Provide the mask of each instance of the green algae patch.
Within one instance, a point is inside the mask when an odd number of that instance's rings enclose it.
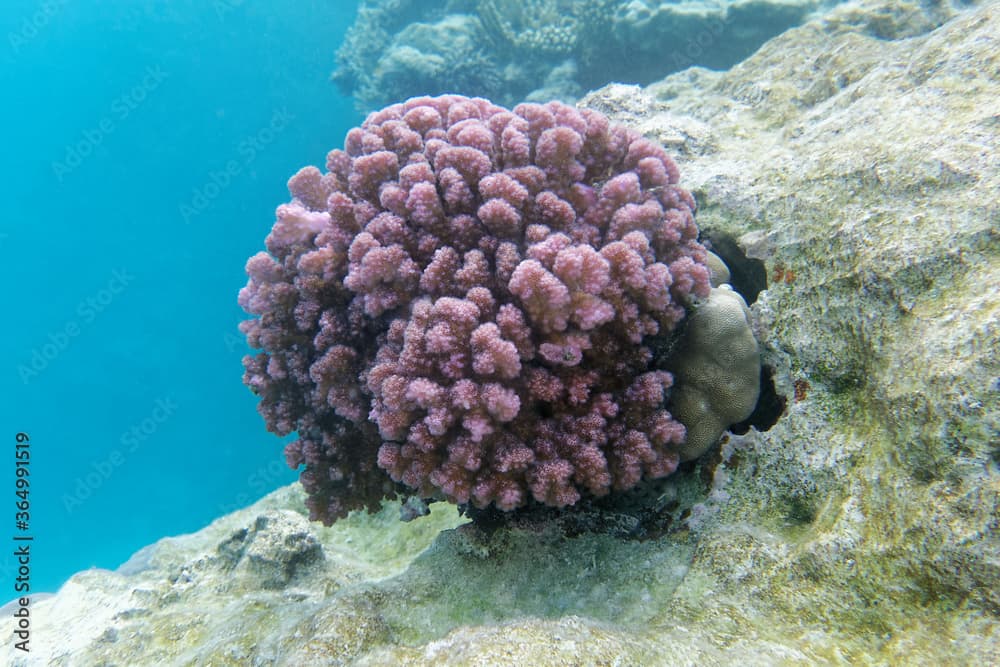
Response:
[[[444,502],[432,503],[429,507],[431,514],[409,522],[401,522],[400,517],[400,502],[384,502],[380,512],[371,514],[355,511],[329,528],[318,526],[316,532],[324,544],[328,556],[339,562],[349,563],[355,567],[364,568],[368,577],[375,579],[392,576],[406,569],[412,561],[428,548],[442,531],[457,527],[469,521],[459,515],[456,507]]]
[[[622,627],[642,627],[663,611],[655,601],[667,601],[687,571],[693,545],[670,538],[643,542],[623,541],[607,535],[593,534],[566,537],[554,531],[536,531],[513,528],[500,529],[484,540],[472,526],[442,533],[434,545],[418,557],[404,574],[382,582],[380,587],[392,599],[406,603],[386,606],[381,613],[403,643],[421,643],[437,639],[459,626],[481,626],[507,623],[526,618],[555,619],[572,616]]]

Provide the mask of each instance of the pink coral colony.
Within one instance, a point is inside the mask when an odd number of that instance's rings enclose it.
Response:
[[[245,382],[260,398],[259,410],[272,433],[298,436],[284,451],[289,465],[299,467],[312,517],[328,524],[355,508],[377,508],[381,498],[400,492],[510,511],[534,501],[557,508],[574,504],[584,495],[599,496],[673,473],[686,429],[664,409],[673,377],[655,365],[650,342],[678,325],[691,294],[707,297],[709,286],[705,249],[698,243],[692,195],[677,186],[678,170],[662,148],[597,113],[560,104],[523,104],[510,111],[482,99],[446,96],[409,100],[374,113],[326,158],[327,173],[307,166],[288,181],[293,201],[280,206],[264,252],[250,258],[239,304],[254,317],[240,324],[251,347],[263,351],[245,358]]]

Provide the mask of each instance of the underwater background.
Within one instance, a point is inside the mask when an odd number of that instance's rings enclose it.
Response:
[[[1,411],[8,465],[0,483],[0,664],[1000,665],[1000,2],[998,0],[268,0],[6,1],[0,10],[5,215],[0,219],[0,247],[6,253],[5,381]],[[583,413],[553,394],[531,405],[493,379],[474,397],[466,383],[449,415],[426,415],[437,441],[411,429],[424,457],[395,444],[419,414],[405,402],[440,408],[434,386],[415,378],[403,393],[392,364],[422,362],[419,345],[393,359],[401,328],[383,338],[342,318],[382,306],[412,285],[405,255],[378,252],[395,227],[363,203],[344,217],[345,189],[421,225],[465,197],[456,169],[506,150],[553,178],[522,211],[553,238],[585,216],[642,234],[678,232],[695,263],[669,269],[681,301],[713,279],[708,299],[684,307],[687,316],[674,336],[653,350],[602,345],[585,357],[548,317],[566,316],[566,299],[531,297],[531,286],[600,282],[610,293],[621,286],[594,267],[592,281],[527,268],[504,285],[546,336],[525,333],[504,316],[516,339],[540,347],[535,360],[575,367],[585,359],[606,417],[624,389],[619,421],[577,419]],[[500,176],[483,175],[464,205],[415,255],[436,260],[422,269],[422,298],[467,282],[488,284],[489,275],[449,260],[470,218],[499,235],[517,230],[522,195]],[[490,363],[514,382],[512,343],[506,346],[464,306],[433,330],[451,360],[474,351],[473,373],[487,377]],[[368,112],[412,96],[459,93],[518,108],[499,147],[466,114],[482,113],[489,103],[455,96],[409,101],[405,126],[428,133],[426,144],[384,111],[344,143]],[[655,200],[673,202],[652,227],[633,227],[645,208],[617,200],[627,174],[609,178],[601,160],[634,165]],[[469,434],[498,431],[530,442],[531,454],[485,439],[491,461],[439,424],[459,413]],[[690,460],[643,458],[643,428],[662,443],[694,448]],[[744,420],[716,408],[736,380],[757,407]],[[395,171],[419,144],[432,158],[435,175]],[[251,313],[261,318],[242,328],[275,363],[241,360],[248,349],[237,325]],[[568,301],[581,324],[609,316],[595,300]],[[683,394],[702,390],[714,415],[684,415]],[[281,440],[267,428],[299,441],[286,449],[306,465],[301,485],[286,464]],[[436,124],[445,109],[453,146],[442,148]],[[604,117],[620,129],[579,134],[585,116],[600,127]],[[636,372],[643,353],[672,375]],[[721,293],[737,318],[719,317],[711,301]],[[523,141],[533,122],[566,124]],[[348,273],[311,280],[327,260]],[[559,207],[559,187],[573,181],[573,204]],[[600,456],[579,456],[598,440],[613,444]],[[30,497],[30,515],[15,519],[17,502]],[[407,314],[417,322],[428,310],[415,301]],[[30,469],[18,459],[30,434]],[[483,290],[464,295],[490,308]],[[486,498],[504,511],[467,505]],[[295,274],[293,303],[282,281]]]
[[[303,164],[317,164],[361,117],[329,81],[335,49],[355,14],[355,3],[303,0],[286,3],[232,0],[8,1],[0,12],[0,74],[4,91],[2,180],[6,211],[0,226],[7,287],[2,417],[12,452],[15,431],[29,432],[32,445],[32,592],[55,591],[71,573],[89,567],[115,568],[139,548],[165,535],[189,532],[297,477],[284,463],[279,441],[265,430],[253,397],[240,380],[245,343],[236,326],[243,316],[235,297],[246,281],[244,267],[273,222],[274,206],[288,198],[285,182]],[[16,565],[9,548],[0,557],[0,587],[12,597]]]

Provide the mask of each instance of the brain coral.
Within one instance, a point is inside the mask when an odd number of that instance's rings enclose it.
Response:
[[[664,408],[673,377],[655,364],[651,344],[675,328],[691,295],[709,295],[706,250],[698,243],[692,195],[677,186],[678,171],[663,149],[595,112],[554,103],[521,105],[510,111],[482,99],[448,96],[409,100],[374,113],[326,158],[327,173],[307,166],[288,181],[293,201],[280,207],[264,252],[250,258],[239,304],[254,317],[240,324],[250,346],[263,351],[245,358],[245,382],[260,398],[259,410],[272,433],[298,436],[284,451],[290,467],[300,466],[312,517],[330,523],[355,508],[375,508],[380,498],[400,492],[510,510],[534,501],[558,508],[673,472],[686,431]]]

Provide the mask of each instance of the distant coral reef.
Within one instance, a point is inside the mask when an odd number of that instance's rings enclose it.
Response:
[[[487,97],[508,107],[524,101],[562,100],[570,103],[587,91],[610,82],[647,83],[692,65],[724,69],[746,57],[767,39],[800,22],[820,0],[420,0],[363,0],[357,19],[337,53],[337,68],[332,76],[343,92],[354,96],[363,112],[418,95],[450,93]]]

